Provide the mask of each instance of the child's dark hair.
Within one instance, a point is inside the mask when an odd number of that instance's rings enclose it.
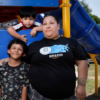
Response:
[[[26,54],[27,52],[27,46],[25,42],[18,39],[14,39],[13,41],[12,39],[8,45],[7,49],[10,49],[13,44],[20,44],[23,48],[23,54]],[[9,54],[9,56],[10,56],[10,55]]]
[[[56,21],[58,25],[59,21],[57,17],[55,15],[51,14],[48,14],[44,16],[43,20],[46,18],[44,17],[49,17],[50,16],[54,17],[54,18]],[[42,22],[43,24],[43,21]]]
[[[19,14],[21,18],[26,17],[31,17],[32,16],[35,20],[36,16],[36,11],[33,7],[29,6],[25,6],[27,7],[23,7],[20,11]]]

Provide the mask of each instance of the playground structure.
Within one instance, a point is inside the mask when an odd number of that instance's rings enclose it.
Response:
[[[99,40],[100,34],[100,28],[90,17],[86,12],[81,5],[78,0],[48,0],[48,3],[47,0],[29,0],[27,3],[27,0],[13,0],[15,1],[9,0],[3,0],[5,1],[0,0],[0,10],[1,8],[0,15],[0,22],[2,22],[14,19],[16,18],[16,14],[17,16],[19,11],[22,7],[23,6],[32,6],[36,8],[37,12],[38,13],[42,13],[46,14],[50,13],[56,15],[59,19],[61,23],[61,27],[63,22],[63,30],[64,31],[60,30],[60,34],[64,33],[64,36],[69,38],[71,37],[77,39],[80,44],[84,46],[87,53],[89,53],[95,64],[95,94],[97,97],[98,93],[98,62],[100,65],[100,38]],[[6,51],[7,53],[7,47],[6,47],[8,43],[14,37],[12,37],[8,34],[6,30],[0,30],[0,59],[8,57],[7,56]],[[19,34],[23,34],[23,33],[27,35],[28,42],[27,45],[28,45],[32,42],[39,40],[40,40],[44,37],[42,32],[37,34],[38,35],[34,38],[33,38],[29,35],[30,31],[31,30],[25,30],[24,32],[22,31],[19,32]],[[42,22],[42,17],[39,15],[37,15],[37,20],[41,22]]]

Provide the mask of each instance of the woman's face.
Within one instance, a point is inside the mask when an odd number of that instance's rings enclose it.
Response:
[[[44,18],[43,23],[43,31],[45,38],[50,39],[54,39],[54,40],[58,38],[59,38],[59,31],[58,31],[60,26],[57,22],[53,16],[48,16]]]

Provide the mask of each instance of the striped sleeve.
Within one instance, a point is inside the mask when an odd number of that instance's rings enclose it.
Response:
[[[33,23],[35,26],[40,26],[42,24],[36,21]]]
[[[16,31],[21,29],[23,26],[23,24],[21,23],[19,23],[13,26],[13,27]]]

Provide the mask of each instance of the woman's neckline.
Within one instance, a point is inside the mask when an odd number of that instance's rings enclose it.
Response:
[[[57,41],[61,38],[60,34],[59,37],[56,39],[51,39],[43,38],[49,41]]]

